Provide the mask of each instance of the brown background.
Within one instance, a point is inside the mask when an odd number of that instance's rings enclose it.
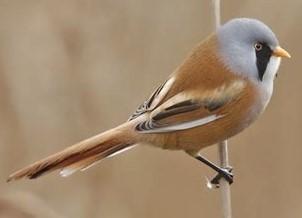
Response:
[[[145,146],[141,146],[121,155],[104,161],[96,167],[65,179],[52,174],[35,181],[22,181],[9,184],[5,183],[6,176],[15,169],[61,149],[68,145],[112,127],[126,120],[133,111],[151,92],[160,83],[175,69],[192,47],[211,32],[213,21],[209,0],[142,0],[32,1],[10,1],[0,0],[0,178],[0,217],[63,217],[84,218],[107,217],[113,218],[204,217],[221,217],[219,192],[206,189],[204,177],[214,175],[211,171],[181,152],[170,152]],[[230,157],[236,173],[235,183],[232,187],[232,194],[234,217],[256,218],[267,217],[281,218],[285,217],[298,218],[302,216],[302,148],[301,137],[302,129],[301,74],[302,4],[301,0],[282,1],[230,0],[222,3],[222,16],[224,21],[234,17],[253,17],[263,20],[275,31],[283,47],[289,50],[293,58],[282,63],[273,98],[265,114],[250,128],[230,141]],[[203,151],[211,160],[216,160],[216,146]]]

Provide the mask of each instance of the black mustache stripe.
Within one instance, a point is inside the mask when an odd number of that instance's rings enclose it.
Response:
[[[262,81],[268,64],[273,51],[271,49],[267,44],[263,43],[261,43],[263,47],[262,48],[261,50],[257,51],[256,52],[256,59],[257,57],[256,63],[258,71],[258,73],[260,81]]]

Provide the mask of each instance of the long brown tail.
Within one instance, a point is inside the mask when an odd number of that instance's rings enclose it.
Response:
[[[92,165],[96,162],[121,150],[125,149],[130,146],[136,143],[135,138],[130,129],[132,128],[127,128],[127,123],[116,128],[112,129],[100,134],[80,142],[62,151],[45,158],[30,165],[10,175],[7,181],[17,180],[25,177],[31,179],[33,179],[45,174],[51,172],[55,170],[61,169],[61,176],[67,176],[78,170],[81,170],[88,167]]]

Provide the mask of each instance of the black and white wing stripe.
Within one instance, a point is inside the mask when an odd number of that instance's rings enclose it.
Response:
[[[215,114],[215,111],[221,107],[227,102],[205,101],[197,101],[190,99],[189,100],[185,100],[168,107],[152,116],[147,120],[140,123],[136,127],[136,131],[143,133],[161,133],[175,131],[183,130],[203,125],[221,118],[225,115]],[[200,115],[196,116],[188,115],[187,119],[183,120],[183,119],[180,120],[176,118],[179,115],[192,112],[195,112],[200,111]],[[202,116],[203,113],[206,116]]]
[[[137,124],[135,128],[138,133],[163,133],[179,131],[205,125],[227,116],[226,111],[230,111],[231,109],[224,111],[223,108],[226,108],[230,103],[234,104],[242,98],[242,91],[246,85],[245,81],[241,80],[236,80],[230,84],[221,86],[215,89],[205,91],[200,95],[188,92],[179,93],[170,98],[155,109],[150,114],[146,119]]]
[[[152,110],[157,107],[160,102],[166,95],[170,89],[174,81],[174,78],[170,78],[158,87],[144,103],[139,106],[136,110],[131,116],[128,120],[128,121],[132,120],[145,113]]]

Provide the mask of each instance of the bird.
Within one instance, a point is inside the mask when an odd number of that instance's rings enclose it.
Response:
[[[277,38],[273,31],[264,23],[254,18],[234,18],[223,24],[195,47],[175,70],[137,109],[127,121],[118,126],[75,144],[17,171],[9,176],[7,181],[17,180],[23,178],[34,179],[53,171],[59,170],[61,176],[66,177],[78,171],[83,171],[94,165],[103,159],[118,154],[141,144],[145,144],[169,150],[181,150],[217,171],[219,177],[224,177],[229,183],[233,183],[233,175],[230,169],[222,168],[204,158],[200,153],[202,149],[230,138],[236,135],[249,126],[261,115],[267,106],[273,93],[274,82],[282,58],[291,58],[290,54],[280,46]],[[213,178],[212,183],[216,183]]]

